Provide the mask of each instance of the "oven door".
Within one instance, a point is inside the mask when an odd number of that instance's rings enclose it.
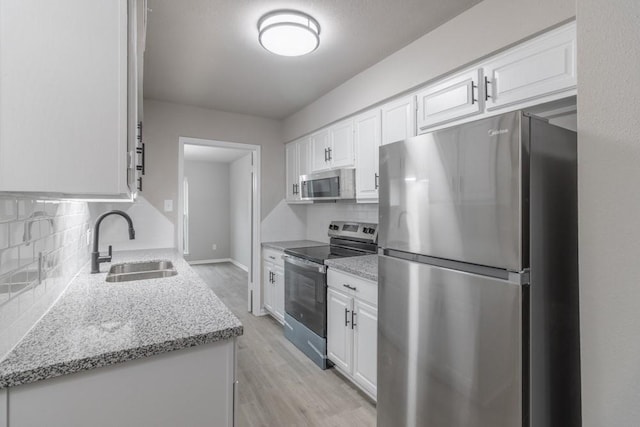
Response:
[[[325,266],[298,258],[285,255],[285,312],[304,325],[321,337],[326,337],[326,300],[327,290]]]

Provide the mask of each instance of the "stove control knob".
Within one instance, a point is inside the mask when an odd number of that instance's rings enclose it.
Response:
[[[369,228],[369,234],[374,234],[375,232],[375,228]]]

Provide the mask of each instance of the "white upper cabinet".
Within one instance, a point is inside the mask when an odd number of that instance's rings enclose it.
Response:
[[[328,129],[324,129],[315,133],[310,136],[311,162],[311,171],[313,172],[330,169],[330,164],[328,158],[329,134]]]
[[[299,177],[298,152],[299,147],[297,142],[291,142],[285,146],[286,170],[286,200],[289,202],[299,200],[300,196],[299,191]]]
[[[0,0],[0,174],[0,191],[52,193],[89,197],[130,197],[134,192],[135,173],[138,103],[137,87],[141,68],[134,66],[143,47],[138,41],[136,13],[144,15],[144,10],[136,0],[119,0],[96,2],[81,0],[42,1],[22,0]]]
[[[379,159],[378,150],[381,143],[381,109],[375,109],[357,116],[354,120],[356,153],[356,197],[358,201],[370,201],[374,202],[378,200],[379,170]]]
[[[310,139],[311,161],[311,172],[317,172],[330,169],[355,166],[354,148],[353,119],[348,119],[333,125],[311,135]]]
[[[290,203],[310,203],[307,201],[301,201],[300,198],[301,191],[300,186],[300,176],[308,174],[310,170],[310,138],[304,138],[290,143],[285,146],[286,168],[286,200]]]
[[[354,166],[355,162],[354,149],[354,139],[353,120],[349,119],[333,125],[329,129],[330,142],[329,149],[329,160],[332,168],[338,168]]]
[[[409,95],[388,103],[382,106],[382,135],[381,144],[384,145],[390,143],[407,139],[416,135],[416,99],[415,95]]]
[[[562,93],[576,88],[576,28],[574,23],[562,27],[538,37],[504,53],[483,65],[484,69],[487,107],[489,111],[528,101],[546,97],[551,99],[540,99],[541,102],[558,98],[567,95]]]
[[[473,69],[427,87],[417,94],[418,101],[417,122],[418,127],[421,131],[436,125],[463,118],[480,114],[483,110],[483,103],[481,99],[484,95],[480,92],[479,84],[482,78],[482,71],[478,69]]]

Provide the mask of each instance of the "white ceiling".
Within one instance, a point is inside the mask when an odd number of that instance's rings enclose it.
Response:
[[[276,119],[282,119],[299,110],[355,75],[474,5],[482,0],[266,0],[149,0],[147,47],[145,55],[145,97],[160,100]],[[319,48],[309,55],[295,58],[276,56],[265,51],[258,43],[257,22],[263,14],[278,9],[295,9],[309,14],[317,19],[321,27]]]
[[[223,163],[230,163],[250,153],[250,150],[214,147],[185,144],[184,147],[184,160],[199,161]]]

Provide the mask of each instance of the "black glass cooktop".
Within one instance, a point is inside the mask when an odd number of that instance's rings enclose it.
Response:
[[[359,256],[369,254],[365,252],[333,245],[324,245],[326,246],[305,247],[285,250],[285,253],[294,256],[318,263],[323,264],[325,260],[330,259]]]

